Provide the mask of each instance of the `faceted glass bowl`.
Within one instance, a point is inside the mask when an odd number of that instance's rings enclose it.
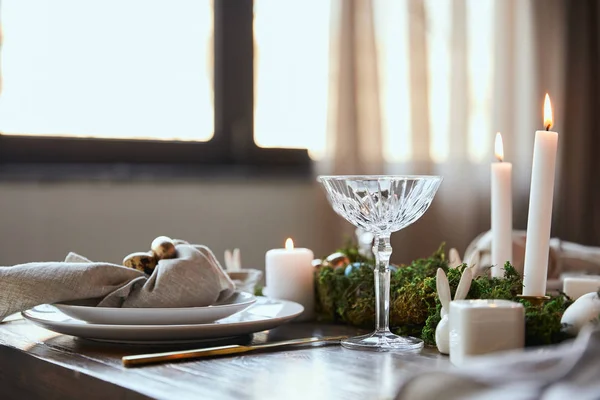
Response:
[[[429,207],[442,181],[442,176],[386,176],[381,175],[359,176],[319,176],[317,180],[323,185],[329,201],[335,212],[357,227],[361,228],[375,235],[373,250],[376,260],[374,273],[376,298],[376,329],[373,333],[344,340],[341,345],[348,348],[381,351],[414,351],[423,348],[422,340],[410,337],[401,337],[392,333],[389,329],[389,296],[390,280],[389,261],[392,251],[390,240],[391,233],[401,230],[419,219]]]

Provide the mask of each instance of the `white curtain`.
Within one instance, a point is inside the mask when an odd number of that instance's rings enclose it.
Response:
[[[542,108],[544,93],[549,92],[553,101],[557,131],[561,130],[564,25],[559,1],[507,0],[333,0],[331,39],[331,76],[328,144],[325,158],[319,165],[319,172],[342,174],[398,173],[407,174],[435,174],[444,176],[444,182],[429,211],[414,225],[393,236],[394,252],[393,261],[404,262],[430,253],[443,241],[462,252],[477,234],[489,228],[489,166],[493,159],[493,139],[497,130],[503,134],[506,161],[513,162],[514,228],[525,229],[534,132],[542,126]],[[323,211],[331,244],[334,248],[353,229],[330,212]]]
[[[0,0],[0,95],[2,92],[2,69],[1,71],[2,65],[2,61],[1,56],[2,58],[2,52],[3,34],[1,20],[2,22],[2,1]]]

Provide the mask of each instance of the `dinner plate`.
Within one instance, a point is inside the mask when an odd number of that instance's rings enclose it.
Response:
[[[120,308],[98,307],[64,304],[53,304],[58,310],[70,317],[91,323],[99,324],[120,325],[168,325],[201,324],[209,323],[230,316],[247,308],[256,301],[256,297],[250,293],[242,292],[235,292],[229,299],[211,306],[201,307],[169,308]]]
[[[166,343],[200,341],[206,339],[213,339],[250,334],[274,328],[291,320],[303,312],[303,307],[299,304],[289,301],[269,299],[262,297],[256,297],[257,301],[245,310],[213,323],[205,324],[165,325],[125,325],[93,324],[69,317],[52,306],[45,306],[41,309],[28,310],[22,313],[23,317],[37,325],[55,332],[88,339],[129,343]]]

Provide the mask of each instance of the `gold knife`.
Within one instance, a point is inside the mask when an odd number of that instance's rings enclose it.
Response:
[[[207,357],[212,357],[243,353],[259,350],[279,347],[299,345],[315,343],[334,344],[338,344],[341,340],[346,338],[346,336],[335,336],[333,337],[315,337],[298,339],[254,345],[245,346],[239,345],[231,345],[201,349],[158,353],[126,356],[122,357],[122,362],[125,367],[137,366],[164,362]]]

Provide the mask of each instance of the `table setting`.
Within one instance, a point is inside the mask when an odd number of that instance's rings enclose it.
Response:
[[[265,285],[261,287],[263,270],[243,267],[240,248],[225,251],[223,267],[209,247],[161,235],[150,242],[150,251],[138,251],[125,256],[121,264],[90,260],[76,253],[69,253],[63,262],[36,262],[0,268],[0,328],[10,339],[0,339],[0,344],[22,351],[47,342],[38,336],[19,341],[24,322],[52,332],[50,342],[65,334],[77,341],[35,355],[56,362],[52,353],[66,348],[76,360],[79,348],[86,359],[102,360],[111,367],[102,374],[134,370],[169,372],[166,379],[148,372],[146,378],[164,379],[154,393],[169,399],[168,385],[178,386],[181,393],[205,393],[206,388],[181,381],[180,376],[213,377],[202,366],[221,366],[220,361],[241,362],[276,375],[294,388],[306,379],[304,389],[322,398],[341,397],[331,390],[345,378],[331,371],[332,365],[351,363],[359,382],[378,382],[368,393],[345,382],[357,398],[385,396],[399,399],[484,398],[558,398],[560,394],[577,393],[579,399],[592,398],[600,389],[593,376],[600,376],[600,369],[592,361],[600,350],[600,276],[590,275],[600,270],[600,250],[550,238],[555,166],[558,134],[553,132],[550,99],[545,97],[544,128],[535,135],[528,227],[524,232],[512,230],[511,165],[504,161],[501,134],[497,135],[495,150],[498,161],[491,164],[491,230],[476,237],[463,255],[442,245],[428,257],[402,265],[391,264],[391,235],[418,221],[432,204],[444,177],[425,175],[334,175],[317,177],[333,210],[356,228],[356,240],[319,259],[310,249],[299,247],[288,237],[283,248],[266,250],[264,271]],[[287,369],[286,358],[303,365],[295,382],[269,368]],[[120,381],[122,386],[149,395],[145,388]],[[286,389],[273,389],[272,394],[290,396]],[[370,365],[376,373],[361,372],[361,365]],[[96,376],[96,364],[83,371]],[[255,387],[253,393],[269,393]],[[302,363],[302,356],[315,364]]]
[[[296,303],[284,300],[269,299],[236,289],[235,283],[206,246],[196,245],[162,236],[154,239],[151,252],[137,252],[125,257],[122,265],[93,262],[75,253],[70,253],[63,262],[29,263],[0,270],[2,291],[0,297],[3,318],[15,312],[21,312],[24,318],[49,330],[88,339],[126,343],[172,343],[224,338],[245,335],[275,327],[294,318],[303,312],[303,307]]]

